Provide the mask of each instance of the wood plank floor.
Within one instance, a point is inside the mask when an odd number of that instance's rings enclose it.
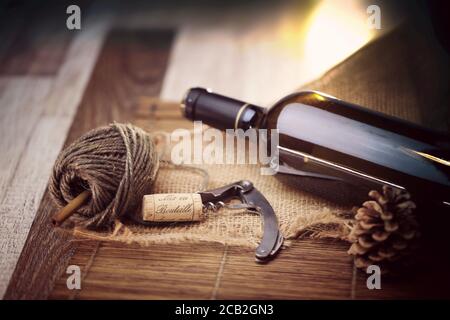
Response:
[[[87,12],[84,20],[87,30],[70,36],[71,40],[65,50],[57,50],[63,58],[60,65],[42,68],[37,66],[46,64],[46,54],[38,54],[30,57],[34,62],[25,68],[20,67],[14,62],[14,68],[8,66],[7,74],[1,76],[0,119],[0,148],[2,152],[0,159],[0,215],[4,223],[0,223],[0,248],[1,252],[0,267],[0,294],[2,298],[23,247],[41,201],[52,166],[63,144],[93,67],[110,21],[110,12],[92,15]],[[13,2],[10,15],[3,13],[2,20],[8,27],[1,29],[2,41],[0,48],[0,60],[9,61],[15,57],[13,61],[28,63],[27,58],[19,58],[28,56],[29,45],[14,45],[14,43],[28,44],[29,33],[20,34],[21,29],[31,30],[35,33],[40,33],[40,22],[53,18],[46,15],[52,11],[36,10],[39,14],[32,25],[23,27],[29,20],[17,13],[35,12],[29,6],[37,6],[35,2],[20,3]],[[56,32],[48,35],[49,43],[57,44],[61,38],[68,38],[64,33]],[[43,29],[48,28],[48,23],[43,23]],[[59,3],[64,10],[64,2]],[[60,44],[66,45],[64,41]]]
[[[325,241],[303,240],[286,249],[273,261],[266,265],[255,264],[253,250],[211,243],[187,243],[176,245],[153,245],[149,247],[92,241],[76,241],[68,235],[49,226],[49,218],[55,209],[46,193],[43,200],[5,297],[9,299],[20,298],[85,299],[189,299],[308,299],[321,298],[332,299],[410,297],[425,297],[420,274],[412,282],[386,281],[381,293],[368,290],[365,284],[365,274],[354,271],[351,258],[346,254],[347,244],[335,241]],[[147,98],[158,95],[166,68],[174,34],[171,30],[144,31],[140,30],[112,30],[106,39],[67,138],[67,144],[89,129],[114,121],[130,121],[138,123],[149,119],[163,129],[179,115],[175,105],[167,104],[160,107],[143,104]],[[74,264],[82,267],[82,291],[67,290],[65,267]],[[188,121],[180,120],[176,126],[188,126]],[[448,296],[448,289],[438,293],[438,297]]]
[[[255,264],[253,249],[210,243],[186,243],[174,245],[163,244],[146,247],[96,241],[80,241],[49,225],[49,219],[56,210],[44,187],[56,154],[61,148],[88,130],[113,121],[129,121],[148,129],[169,130],[191,125],[182,119],[175,105],[148,103],[160,95],[167,97],[179,96],[179,90],[187,86],[186,82],[177,78],[177,68],[189,68],[181,62],[182,53],[195,43],[201,24],[187,27],[177,34],[176,23],[164,21],[164,17],[154,13],[153,20],[146,16],[136,19],[135,24],[115,21],[120,27],[108,32],[111,18],[108,13],[101,18],[95,14],[87,18],[88,32],[63,37],[62,46],[52,53],[52,64],[32,63],[23,48],[34,48],[28,30],[24,39],[10,39],[15,49],[25,53],[21,56],[4,55],[0,43],[0,59],[11,62],[0,69],[3,76],[0,80],[1,128],[16,132],[17,140],[9,140],[6,156],[0,159],[2,170],[1,190],[5,196],[1,203],[1,214],[7,217],[9,224],[0,224],[2,236],[0,246],[8,249],[0,264],[5,271],[0,277],[6,299],[242,299],[289,299],[450,298],[450,277],[446,275],[449,262],[439,254],[439,249],[425,251],[434,264],[422,264],[408,277],[382,279],[382,291],[367,290],[365,274],[354,270],[351,258],[346,253],[347,245],[338,241],[302,240],[285,249],[276,259],[265,265]],[[273,92],[258,96],[262,83],[241,89],[228,86],[234,75],[223,71],[227,79],[212,78],[217,88],[223,87],[242,97],[266,102],[294,83],[301,84],[302,77],[291,73],[286,82],[280,81]],[[66,285],[66,267],[73,264],[80,265],[82,273],[82,291],[70,291]],[[200,38],[210,45],[218,44],[215,52],[228,49],[238,53],[235,42],[217,43],[209,36],[223,32],[218,28]],[[256,50],[261,61],[281,59],[279,55]],[[31,144],[50,147],[38,150],[27,148]],[[19,98],[12,93],[19,88],[25,94]],[[35,55],[45,60],[46,55],[38,50]],[[177,20],[184,21],[186,16],[178,12]],[[30,78],[9,78],[13,73]],[[217,64],[216,56],[206,63]],[[32,181],[41,183],[42,188],[36,188]],[[261,48],[267,39],[261,36]],[[272,70],[281,80],[282,74]],[[26,231],[31,227],[25,242]]]
[[[90,129],[116,121],[126,122],[133,120],[133,111],[141,96],[153,96],[159,93],[169,54],[173,33],[169,31],[143,32],[138,31],[128,32],[116,31],[112,30],[107,38],[91,77],[67,138],[67,143],[69,143]],[[54,210],[47,193],[43,199],[34,224],[31,230],[12,279],[6,297],[16,298],[23,297],[31,297],[35,298],[44,297],[48,294],[48,286],[51,282],[51,278],[59,274],[59,266],[75,247],[68,243],[67,235],[58,233],[48,225],[48,218]],[[26,288],[30,286],[29,279],[34,279],[36,288],[31,292]],[[30,276],[37,273],[42,274],[38,278]],[[52,272],[45,268],[56,267]],[[37,261],[46,261],[44,266]],[[39,270],[30,268],[30,264]],[[30,274],[29,278],[23,275]],[[68,247],[69,253],[64,249]]]
[[[82,290],[68,291],[66,284],[66,275],[62,274],[49,298],[60,299],[74,298],[81,299],[265,299],[337,298],[348,299],[351,295],[351,286],[352,268],[343,244],[305,241],[285,251],[276,259],[265,265],[254,263],[254,250],[208,243],[198,244],[161,245],[144,248],[102,242],[94,244],[85,243],[79,246],[70,263],[82,266],[83,282]],[[330,253],[335,256],[334,267],[330,269]]]
[[[309,19],[303,19],[313,3],[295,4],[291,1],[259,4],[238,3],[216,7],[216,3],[199,5],[192,3],[165,2],[77,1],[82,11],[82,29],[68,31],[65,25],[67,15],[65,11],[70,1],[51,0],[43,2],[6,1],[1,3],[0,22],[0,125],[2,155],[0,162],[0,214],[4,223],[0,223],[0,298],[4,295],[43,195],[52,165],[65,140],[107,32],[115,25],[123,29],[176,29],[176,36],[170,55],[170,63],[165,75],[160,95],[166,98],[178,100],[187,87],[202,84],[214,87],[233,96],[267,104],[315,76],[308,71],[324,72],[329,65],[316,66],[313,70],[297,72],[302,63],[302,52],[295,45],[286,56],[286,46],[270,46],[286,42],[286,34],[297,36]],[[159,127],[160,123],[142,118],[142,124]],[[358,0],[349,0],[355,8],[362,5]],[[267,68],[267,64],[275,66],[283,60],[283,67]],[[357,47],[350,47],[345,51],[349,54]],[[171,129],[178,123],[172,122]],[[180,77],[183,72],[189,75]]]

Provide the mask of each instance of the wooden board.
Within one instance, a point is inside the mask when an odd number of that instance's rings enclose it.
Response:
[[[332,299],[377,298],[450,298],[450,277],[446,274],[450,263],[439,247],[427,246],[423,253],[424,260],[412,273],[399,278],[382,278],[382,291],[367,290],[365,273],[354,271],[351,258],[346,254],[347,244],[337,241],[301,240],[286,249],[273,261],[266,265],[254,264],[254,250],[211,243],[186,243],[174,245],[155,245],[145,248],[131,245],[75,240],[69,235],[58,232],[49,225],[49,217],[56,211],[44,188],[52,164],[68,133],[66,144],[92,128],[113,121],[129,121],[148,129],[167,130],[190,126],[189,122],[180,118],[178,108],[172,104],[148,104],[148,98],[162,95],[169,98],[178,99],[185,87],[200,80],[239,97],[266,104],[281,94],[299,86],[305,78],[296,72],[300,62],[291,57],[287,62],[280,53],[262,50],[266,42],[282,36],[281,20],[265,21],[263,25],[249,25],[247,33],[236,32],[233,13],[216,15],[202,14],[216,25],[210,30],[197,19],[199,11],[169,8],[167,15],[152,9],[147,12],[125,14],[115,23],[127,27],[147,27],[139,30],[131,29],[112,30],[102,48],[104,36],[109,27],[108,11],[97,10],[83,22],[83,31],[61,42],[48,64],[44,63],[48,46],[37,46],[33,43],[32,26],[27,26],[20,39],[13,33],[1,37],[0,58],[10,65],[3,66],[0,81],[1,129],[5,128],[2,149],[0,186],[2,193],[0,212],[7,222],[0,225],[2,254],[0,288],[5,287],[20,254],[19,260],[5,295],[5,299],[62,299],[133,298],[214,299],[249,298],[299,299],[326,298]],[[67,290],[65,269],[70,264],[80,265],[82,272],[82,291]],[[205,69],[199,72],[193,62],[199,49]],[[242,43],[252,48],[252,35],[257,35],[259,45],[248,51],[240,50]],[[266,61],[270,61],[275,77],[265,68],[263,78],[258,79]],[[172,28],[180,23],[180,32],[175,36],[175,31],[157,29],[166,26]],[[192,70],[199,74],[188,79],[180,77]],[[285,70],[275,68],[283,58]],[[264,79],[279,79],[274,89],[271,82]],[[195,48],[200,43],[212,51]],[[212,72],[220,62],[220,74]],[[10,48],[23,52],[16,57]],[[239,63],[244,54],[248,63]],[[287,69],[291,70],[287,78],[282,75]],[[241,81],[234,74],[242,71]],[[245,12],[245,24],[251,21]],[[249,86],[240,86],[242,82],[251,82]],[[32,226],[25,243],[26,234],[32,222]],[[275,32],[267,32],[273,25]]]
[[[142,33],[138,32],[126,33],[113,31],[100,56],[83,99],[81,103],[67,139],[67,143],[92,128],[115,121],[128,121],[132,119],[133,109],[141,96],[155,95],[159,92],[161,80],[164,74],[171,42],[172,33],[163,31]],[[59,269],[60,263],[64,264],[64,257],[70,254],[72,247],[67,236],[58,234],[48,225],[48,218],[54,211],[53,205],[46,194],[42,201],[26,243],[5,297],[18,298],[22,297],[33,298],[39,298],[47,296],[53,278],[59,275]],[[117,76],[111,77],[110,71],[114,71]],[[37,272],[43,276],[34,277]],[[30,265],[36,266],[30,269]],[[51,107],[50,103],[47,108]]]
[[[66,49],[59,51],[59,56],[65,56],[60,65],[52,64],[52,72],[40,72],[34,66],[47,64],[45,55],[33,55],[30,67],[23,68],[16,64],[14,68],[9,70],[12,74],[0,76],[0,133],[2,137],[0,144],[2,155],[0,159],[0,214],[2,218],[0,225],[0,270],[0,297],[3,297],[32,224],[44,193],[52,165],[61,149],[88,80],[103,40],[105,31],[110,21],[110,12],[90,14],[90,11],[86,11],[84,17],[85,30],[74,33]],[[27,37],[23,40],[16,38],[15,28],[22,29],[22,24],[28,21],[15,20],[12,14],[1,23],[15,22],[10,28],[1,30],[2,40],[0,47],[0,57],[27,56],[27,52],[13,45],[14,39],[22,43],[27,43]],[[40,19],[35,19],[27,28],[40,32]],[[44,17],[48,19],[45,10],[40,10]],[[25,64],[29,63],[27,59],[19,59]]]
[[[94,241],[76,241],[66,234],[59,232],[49,225],[49,219],[55,209],[47,194],[45,194],[5,296],[8,299],[42,298],[63,299],[126,299],[130,298],[175,299],[229,299],[236,298],[311,299],[316,298],[339,299],[366,298],[407,298],[450,297],[449,277],[445,275],[445,264],[434,263],[429,269],[420,269],[405,279],[383,279],[381,291],[367,290],[365,274],[354,270],[352,260],[346,253],[347,245],[337,241],[301,240],[284,250],[276,259],[265,265],[255,264],[253,249],[228,246],[212,243],[186,243],[174,245],[161,244],[143,248],[138,246]],[[90,129],[114,121],[130,121],[141,126],[170,130],[179,116],[179,110],[172,104],[157,104],[147,103],[148,97],[157,96],[165,73],[174,33],[169,30],[117,30],[110,33],[100,54],[68,135],[66,144]],[[80,265],[82,272],[82,290],[77,291],[67,290],[65,268],[71,264]],[[186,120],[177,120],[175,126],[181,127],[190,125]],[[440,257],[436,252],[430,252],[430,257]]]
[[[170,53],[170,63],[165,75],[160,95],[177,101],[188,86],[202,84],[210,86],[236,97],[266,104],[297,87],[306,80],[325,70],[327,66],[298,69],[304,64],[302,51],[298,49],[302,39],[301,32],[311,19],[304,17],[313,4],[309,2],[243,3],[223,4],[218,7],[216,2],[199,4],[195,3],[157,2],[77,1],[81,9],[81,30],[66,30],[66,7],[74,2],[67,0],[53,0],[42,2],[6,1],[0,4],[0,131],[2,138],[0,142],[0,214],[2,218],[0,225],[0,298],[4,294],[40,204],[53,163],[65,140],[93,68],[105,35],[112,25],[128,29],[141,29],[170,28],[178,31]],[[183,126],[178,114],[170,119],[154,111],[160,107],[151,110],[141,117],[135,112],[134,121],[144,127],[172,129]],[[383,29],[376,34],[384,33],[392,27],[385,13]],[[364,4],[358,0],[350,0],[353,9]],[[446,83],[438,79],[433,79],[438,83]],[[383,4],[384,12],[390,10]],[[290,41],[294,46],[286,48]]]
[[[82,265],[83,285],[82,290],[71,291],[67,290],[65,274],[58,281],[50,297],[58,299],[74,298],[87,299],[235,299],[251,299],[350,298],[351,288],[351,270],[348,256],[343,252],[341,243],[327,244],[324,251],[324,243],[307,241],[283,252],[277,259],[266,265],[257,264],[254,260],[254,250],[208,243],[196,244],[161,245],[144,248],[106,243],[102,243],[94,250],[95,245],[85,244],[78,249],[70,263]],[[345,271],[334,276],[334,269],[327,267],[330,253],[337,251],[335,266],[341,270],[343,266]],[[334,281],[328,282],[335,277]]]
[[[3,38],[8,49],[3,54],[0,54],[0,76],[34,75],[47,76],[55,75],[64,60],[69,44],[76,33],[63,27],[66,22],[66,15],[60,13],[65,13],[66,8],[71,1],[49,1],[43,5],[38,2],[12,2],[8,4],[1,21],[1,25],[5,28]],[[78,4],[87,10],[91,1],[79,1]]]

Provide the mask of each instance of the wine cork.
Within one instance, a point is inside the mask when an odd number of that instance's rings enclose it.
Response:
[[[172,194],[159,194],[147,195],[143,196],[142,214],[143,221],[154,222],[165,222],[188,221],[200,221],[203,217],[202,211],[203,207],[200,194],[196,193],[176,193]]]

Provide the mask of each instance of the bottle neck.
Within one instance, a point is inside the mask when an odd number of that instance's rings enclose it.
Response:
[[[208,125],[222,130],[231,129],[248,129],[252,127],[257,127],[264,115],[264,109],[260,107],[224,96],[213,93],[208,90],[201,88],[191,88],[186,94],[182,102],[183,113],[185,117],[193,121],[201,121]]]

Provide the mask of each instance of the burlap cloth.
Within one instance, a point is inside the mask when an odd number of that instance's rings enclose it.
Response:
[[[403,25],[391,33],[368,45],[328,72],[320,79],[301,88],[322,91],[347,101],[431,127],[442,129],[448,128],[449,118],[448,88],[450,71],[447,56],[436,43],[426,28],[418,30],[410,25]],[[275,176],[264,176],[260,174],[260,167],[256,165],[205,165],[201,167],[208,172],[210,177],[209,188],[215,188],[243,179],[249,179],[263,193],[272,205],[278,217],[282,233],[290,240],[302,235],[339,238],[343,235],[332,226],[336,223],[342,224],[342,220],[335,214],[349,210],[349,206],[337,204],[286,183]],[[258,216],[247,212],[222,209],[202,222],[190,223],[173,223],[151,227],[147,227],[118,223],[113,233],[89,233],[89,237],[104,240],[113,240],[139,243],[143,245],[157,243],[172,243],[180,241],[213,241],[231,245],[256,246],[262,234],[262,222]],[[154,193],[193,192],[199,190],[203,176],[190,170],[167,168],[163,166],[160,171],[154,187]],[[80,235],[88,236],[83,230],[75,230]]]

